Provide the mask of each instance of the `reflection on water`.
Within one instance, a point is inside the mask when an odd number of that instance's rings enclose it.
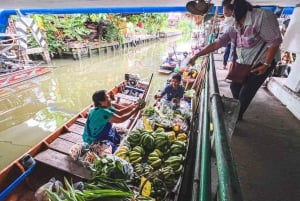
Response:
[[[60,126],[74,115],[91,103],[91,95],[95,90],[104,89],[109,89],[124,79],[124,73],[130,73],[139,74],[142,79],[149,80],[152,73],[154,74],[150,93],[150,97],[163,86],[165,81],[168,76],[158,74],[158,69],[167,50],[174,45],[174,39],[170,39],[137,46],[137,47],[106,54],[94,55],[90,58],[85,58],[81,60],[64,59],[51,61],[55,67],[52,72],[23,83],[0,90],[0,169],[2,169]],[[176,44],[186,43],[177,40]]]

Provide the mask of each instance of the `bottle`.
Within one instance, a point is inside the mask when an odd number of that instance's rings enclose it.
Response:
[[[174,69],[174,73],[178,73],[179,71],[179,65],[177,63],[176,66]]]

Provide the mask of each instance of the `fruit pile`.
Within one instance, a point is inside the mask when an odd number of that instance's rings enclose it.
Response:
[[[141,188],[144,182],[140,182],[146,179],[152,190],[143,194],[143,195],[152,197],[158,200],[161,200],[170,193],[177,183],[180,176],[184,169],[184,161],[187,148],[187,135],[184,133],[177,133],[173,131],[167,132],[162,128],[159,128],[154,131],[148,131],[140,129],[137,129],[130,132],[127,138],[115,153],[115,155],[131,163],[134,168],[135,180],[135,184]]]
[[[115,155],[127,161],[133,166],[134,172],[134,178],[131,184],[139,189],[141,195],[145,196],[149,196],[157,200],[165,200],[173,192],[178,188],[184,168],[184,164],[188,145],[188,129],[187,120],[190,116],[188,107],[184,108],[177,108],[174,110],[171,105],[164,103],[159,107],[148,106],[144,108],[143,116],[135,129],[130,132],[115,153]]]

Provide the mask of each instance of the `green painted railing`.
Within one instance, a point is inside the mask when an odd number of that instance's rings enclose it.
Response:
[[[218,174],[217,183],[217,195],[219,201],[243,201],[238,178],[228,141],[224,122],[223,111],[223,105],[218,86],[214,62],[213,54],[210,53],[205,80],[205,86],[201,93],[200,100],[200,105],[198,113],[199,115],[198,136],[195,157],[195,165],[193,181],[193,186],[191,200],[196,201],[211,201],[211,179],[211,142],[210,137],[212,131],[215,139],[214,146],[217,164],[217,176]],[[214,36],[212,34],[209,39],[210,44],[214,40]],[[213,126],[213,131],[210,130],[211,123]]]

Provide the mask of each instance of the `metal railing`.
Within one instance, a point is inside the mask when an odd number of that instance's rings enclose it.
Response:
[[[191,200],[209,201],[212,200],[211,183],[212,180],[211,175],[211,156],[212,158],[211,144],[215,145],[214,146],[217,168],[217,190],[216,194],[218,201],[242,201],[243,199],[237,174],[229,145],[224,121],[223,110],[223,103],[219,91],[217,80],[213,54],[209,54],[209,61],[206,70],[205,85],[201,92],[199,108],[198,107],[199,121],[198,128],[195,132],[197,136],[195,158],[195,164],[193,180],[193,186]],[[211,35],[209,40],[210,44],[214,39],[213,35]],[[213,144],[210,139],[215,139]]]

